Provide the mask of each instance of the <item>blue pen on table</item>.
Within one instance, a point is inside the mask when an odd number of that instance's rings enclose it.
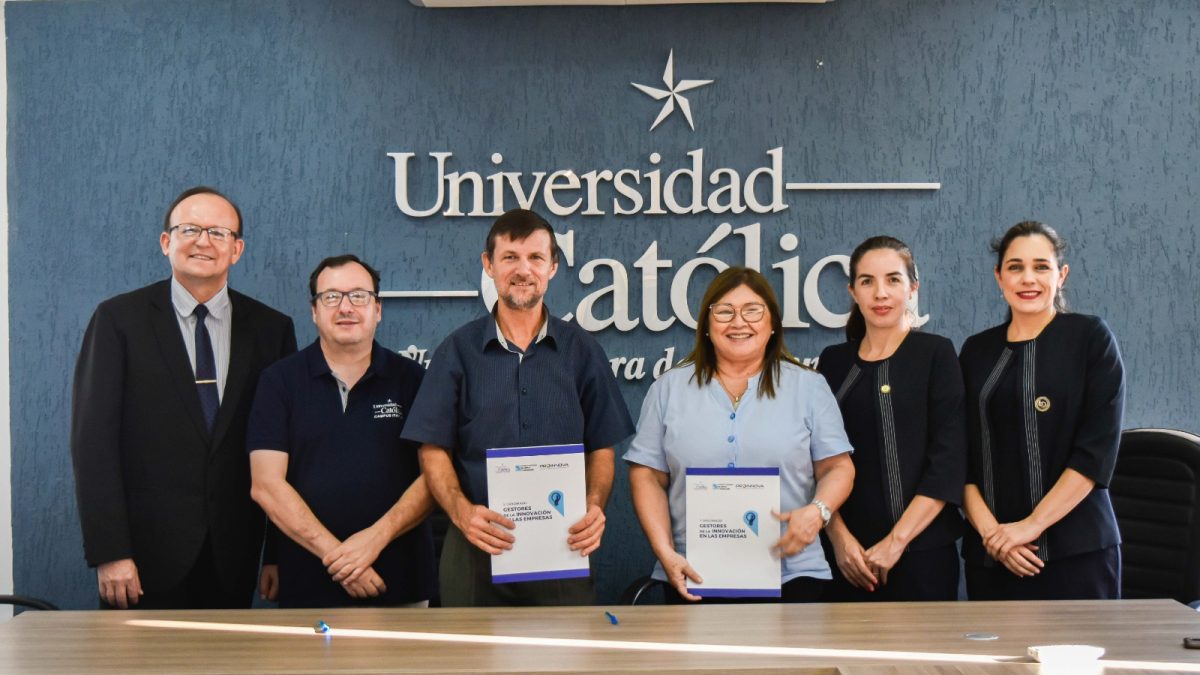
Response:
[[[618,619],[612,612],[605,611],[605,615],[609,620],[612,625],[618,625],[619,623]]]
[[[328,634],[331,630],[328,624],[322,620],[317,620],[314,624],[314,632],[320,634]]]

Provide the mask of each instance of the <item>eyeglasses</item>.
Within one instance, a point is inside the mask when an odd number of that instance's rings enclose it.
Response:
[[[211,242],[219,244],[234,240],[240,237],[238,233],[228,228],[219,226],[207,227],[203,227],[191,224],[182,224],[171,227],[169,231],[178,233],[181,238],[187,240],[198,240],[203,233],[207,233]]]
[[[375,292],[364,290],[341,291],[333,290],[328,290],[319,293],[313,296],[313,300],[326,307],[336,307],[341,304],[343,297],[348,298],[351,305],[358,306],[365,306],[378,296]]]
[[[726,303],[709,305],[713,320],[719,323],[728,323],[732,321],[739,312],[733,305]],[[764,317],[766,309],[765,305],[760,303],[752,303],[741,306],[740,314],[743,320],[749,323],[754,323],[759,321]]]

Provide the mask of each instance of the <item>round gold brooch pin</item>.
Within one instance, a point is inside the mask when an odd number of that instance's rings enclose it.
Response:
[[[880,392],[884,394],[890,394],[891,390],[891,389],[890,385],[885,384],[880,387]]]
[[[1035,399],[1034,404],[1035,409],[1039,412],[1047,412],[1051,407],[1051,402],[1049,398],[1045,396],[1040,396]]]

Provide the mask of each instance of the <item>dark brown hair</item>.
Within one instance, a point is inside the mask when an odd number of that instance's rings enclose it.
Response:
[[[906,271],[911,283],[919,282],[916,266],[911,250],[903,241],[890,236],[882,235],[868,238],[857,246],[851,254],[849,266],[850,285],[852,289],[856,281],[858,264],[866,253],[874,250],[889,249],[898,253],[904,262]],[[866,328],[864,316],[856,303],[852,299],[849,317],[845,329],[847,341],[859,341],[865,336]]]
[[[731,267],[717,275],[705,291],[697,320],[696,337],[693,349],[678,365],[692,365],[694,369],[693,379],[702,387],[710,383],[717,371],[715,350],[708,331],[711,306],[737,287],[744,286],[761,297],[769,313],[771,333],[766,344],[758,395],[774,399],[776,382],[780,379],[781,363],[785,361],[797,365],[802,365],[789,351],[784,341],[781,314],[775,293],[766,278],[759,271],[746,267]]]
[[[534,211],[523,209],[512,209],[499,216],[489,231],[486,242],[486,252],[489,260],[493,259],[496,237],[504,236],[513,241],[523,241],[539,229],[547,232],[550,238],[550,246],[551,262],[557,264],[559,260],[559,252],[553,228],[545,219]]]
[[[317,283],[320,273],[326,269],[339,267],[349,264],[358,264],[368,273],[372,280],[374,292],[378,295],[381,276],[376,269],[352,254],[343,254],[325,258],[318,264],[311,274],[309,280],[310,302],[315,305],[317,298]]]
[[[1000,238],[992,241],[990,246],[991,250],[997,257],[995,271],[1000,272],[1008,249],[1016,238],[1039,235],[1046,238],[1052,246],[1056,263],[1060,270],[1064,264],[1064,253],[1067,247],[1065,240],[1061,237],[1053,227],[1038,221],[1029,220],[1020,222],[1013,226]],[[1059,312],[1068,312],[1067,302],[1064,294],[1064,290],[1060,285],[1053,301],[1055,310]]]

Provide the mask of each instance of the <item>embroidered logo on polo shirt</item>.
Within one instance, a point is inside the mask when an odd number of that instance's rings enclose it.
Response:
[[[403,418],[403,414],[401,405],[389,399],[386,403],[381,403],[373,404],[373,419],[399,418]]]

